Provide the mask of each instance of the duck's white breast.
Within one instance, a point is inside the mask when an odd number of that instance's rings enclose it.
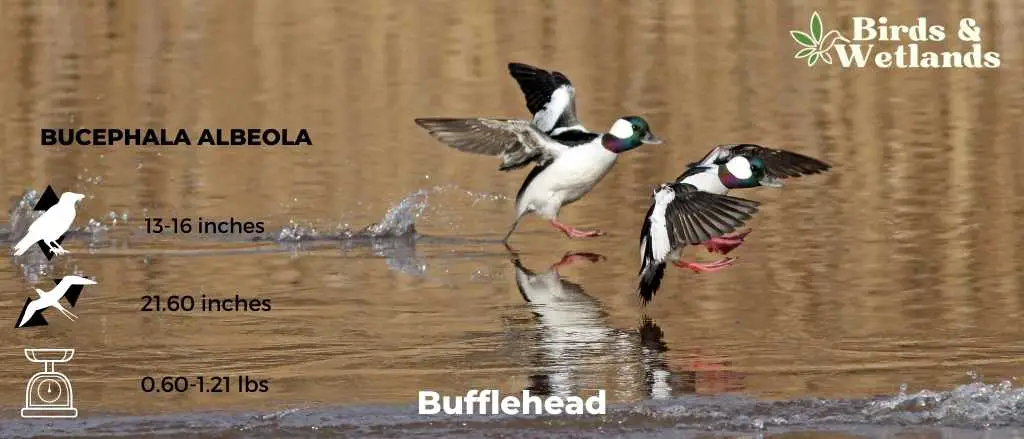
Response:
[[[600,142],[593,142],[567,150],[553,163],[545,173],[551,180],[553,191],[564,191],[575,195],[578,191],[583,190],[579,195],[587,192],[603,178],[615,163],[617,155],[603,147]]]
[[[617,154],[607,150],[598,141],[572,148],[562,154],[530,183],[519,202],[524,210],[529,205],[544,217],[553,218],[561,206],[574,202],[586,194],[609,172],[616,160]]]
[[[712,165],[709,170],[701,173],[689,176],[682,180],[683,183],[692,185],[701,191],[722,195],[726,194],[729,190],[721,181],[718,175],[718,166]]]

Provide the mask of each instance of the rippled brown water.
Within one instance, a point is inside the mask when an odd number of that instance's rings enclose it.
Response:
[[[69,367],[81,413],[153,414],[212,409],[268,409],[313,405],[412,404],[419,388],[460,394],[473,387],[513,392],[536,385],[565,385],[582,392],[605,388],[613,401],[637,401],[661,395],[644,378],[653,363],[672,375],[670,395],[737,393],[759,398],[848,398],[893,393],[899,388],[946,390],[965,382],[968,370],[996,379],[1017,376],[1024,366],[1021,219],[1024,197],[1022,24],[1023,5],[1007,1],[833,3],[820,11],[830,26],[852,15],[877,13],[905,23],[922,14],[944,24],[972,15],[982,24],[986,44],[1003,54],[1000,70],[846,70],[794,61],[789,29],[803,27],[814,6],[799,2],[437,1],[309,2],[3,2],[0,6],[0,110],[0,193],[12,204],[28,190],[47,187],[86,193],[76,226],[94,218],[107,227],[90,248],[76,238],[37,283],[75,272],[98,278],[75,309],[79,322],[51,316],[48,327],[14,330],[12,322],[37,279],[13,257],[0,263],[3,319],[0,392],[12,416],[21,405],[25,379],[38,369],[21,355],[24,347],[72,347],[79,351]],[[510,222],[512,197],[525,173],[497,173],[497,160],[457,153],[435,142],[410,121],[417,116],[528,116],[519,90],[504,69],[510,60],[561,70],[574,80],[581,119],[592,129],[605,129],[618,115],[643,114],[667,144],[630,151],[589,197],[563,210],[563,222],[610,232],[601,239],[570,241],[534,218],[513,238],[526,266],[541,273],[568,251],[598,252],[607,260],[560,270],[592,298],[566,309],[526,305],[516,286],[514,267],[497,240]],[[652,185],[671,179],[716,143],[750,142],[796,150],[835,164],[831,173],[744,194],[765,203],[734,268],[705,276],[672,269],[648,314],[663,334],[655,350],[639,334],[642,311],[634,299],[637,235]],[[398,250],[336,244],[281,250],[277,244],[145,235],[145,217],[226,217],[265,221],[270,232],[293,223],[325,233],[377,223],[403,196],[424,189],[428,205],[415,222],[420,234],[447,237]],[[314,146],[295,149],[135,148],[40,147],[39,130],[45,127],[308,128]],[[145,394],[138,389],[142,376],[241,374],[271,380],[266,394]],[[273,306],[267,313],[141,313],[142,295],[201,294],[268,298]],[[242,250],[182,256],[181,250]]]

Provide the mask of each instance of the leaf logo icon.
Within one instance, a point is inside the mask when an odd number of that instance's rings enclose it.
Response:
[[[828,64],[832,64],[832,58],[829,52],[837,41],[841,40],[847,44],[851,41],[844,37],[836,30],[832,30],[822,35],[823,27],[821,18],[819,13],[816,10],[811,17],[809,25],[810,34],[800,31],[794,30],[790,32],[791,36],[799,45],[804,46],[795,55],[796,59],[806,58],[807,66],[813,66],[820,60]]]

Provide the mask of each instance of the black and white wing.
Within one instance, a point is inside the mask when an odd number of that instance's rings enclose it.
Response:
[[[510,63],[508,67],[510,75],[517,81],[525,97],[528,110],[533,116],[533,123],[541,131],[557,139],[566,131],[573,131],[589,133],[579,122],[576,115],[575,100],[575,90],[568,78],[560,72],[554,71],[549,71],[530,65],[519,63]]]
[[[732,144],[717,146],[705,159],[711,157],[716,164],[723,164],[733,157],[740,156],[748,158],[759,157],[765,165],[767,176],[780,179],[817,174],[830,170],[832,166],[820,160],[801,154],[785,150],[769,148],[754,144]]]
[[[555,141],[540,131],[529,122],[521,120],[474,118],[419,118],[414,121],[426,130],[435,138],[451,147],[465,152],[502,157],[502,163],[499,169],[503,171],[517,169],[535,161],[542,166],[549,163],[569,147]]]
[[[697,245],[734,231],[740,227],[758,211],[760,202],[724,195],[718,195],[701,191],[689,184],[679,183],[668,183],[662,185],[655,193],[641,230],[640,243],[641,263],[639,293],[645,304],[651,300],[659,287],[667,259],[675,251],[687,245]]]
[[[687,167],[691,169],[696,167],[705,166],[709,166],[715,164],[721,164],[726,163],[731,156],[730,155],[729,145],[720,145],[716,146],[698,161],[688,164]]]

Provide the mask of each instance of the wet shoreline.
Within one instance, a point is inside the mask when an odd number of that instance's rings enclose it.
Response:
[[[6,438],[49,437],[99,437],[104,436],[230,438],[255,437],[326,437],[356,435],[379,437],[471,437],[482,434],[504,437],[550,437],[553,433],[576,437],[606,437],[610,434],[642,438],[813,434],[817,437],[888,437],[933,438],[1014,437],[1024,432],[1024,413],[1014,405],[1023,399],[1020,387],[994,401],[990,411],[970,406],[970,399],[978,399],[997,390],[999,385],[978,385],[970,389],[959,388],[949,392],[932,392],[857,400],[806,399],[783,401],[754,400],[736,396],[704,396],[609,405],[607,415],[549,416],[462,415],[418,415],[413,405],[386,405],[298,408],[266,412],[211,411],[151,416],[129,416],[90,414],[88,418],[71,421],[34,421],[7,419],[0,423],[0,435]]]

